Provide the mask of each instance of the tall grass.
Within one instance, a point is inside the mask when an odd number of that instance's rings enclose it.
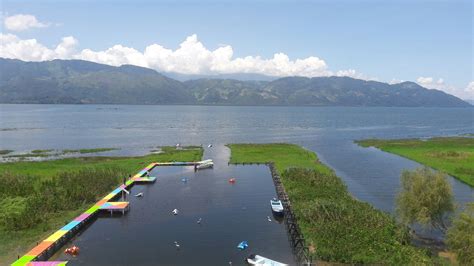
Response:
[[[92,203],[119,183],[121,178],[126,175],[125,170],[118,168],[86,168],[71,172],[61,172],[54,176],[48,179],[40,179],[24,175],[19,175],[8,172],[0,173],[0,195],[2,195],[0,202],[0,225],[5,230],[21,230],[30,228],[35,226],[39,223],[47,222],[49,216],[52,213],[74,209],[85,204]]]
[[[439,137],[426,140],[414,139],[395,139],[391,140],[377,139],[370,139],[357,141],[355,142],[364,147],[372,146],[380,149],[384,151],[396,154],[418,162],[425,165],[447,173],[473,187],[474,185],[474,138],[470,137]]]

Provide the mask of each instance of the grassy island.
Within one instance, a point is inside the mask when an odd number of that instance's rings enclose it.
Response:
[[[362,264],[417,265],[430,264],[430,259],[425,252],[410,245],[410,239],[406,228],[399,226],[391,216],[374,208],[369,204],[356,200],[351,196],[342,180],[334,174],[332,170],[318,161],[316,154],[293,144],[231,144],[231,163],[274,163],[292,203],[293,210],[298,217],[300,227],[314,257],[318,260],[355,264]]]
[[[464,182],[472,187],[474,184],[474,138],[470,137],[439,137],[425,140],[415,139],[398,139],[394,140],[372,139],[357,141],[358,144],[364,147],[372,146],[387,152],[393,153],[407,158],[444,172]]]
[[[101,197],[107,194],[121,182],[125,176],[136,173],[151,162],[184,161],[196,161],[201,159],[203,152],[202,148],[198,147],[185,148],[178,150],[173,147],[162,147],[162,153],[136,157],[84,157],[34,162],[13,162],[0,164],[0,227],[0,265],[7,265],[34,246],[36,242],[41,240],[88,208]]]

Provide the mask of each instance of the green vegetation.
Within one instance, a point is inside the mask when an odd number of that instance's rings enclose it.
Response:
[[[16,162],[0,164],[0,217],[0,266],[15,260],[17,255],[27,252],[34,244],[53,232],[89,207],[94,202],[104,196],[120,183],[123,177],[136,173],[151,162],[180,161],[196,161],[202,158],[203,149],[195,149],[178,150],[174,148],[165,148],[166,152],[138,157],[92,157],[70,158],[37,162]]]
[[[474,138],[468,137],[445,137],[441,138],[432,138],[427,140],[413,139],[387,140],[373,139],[357,141],[358,144],[364,147],[372,146],[387,152],[393,153],[410,159],[433,168],[447,173],[455,177],[469,185],[474,187]]]
[[[449,228],[447,235],[447,241],[450,249],[456,253],[458,262],[462,265],[474,265],[474,203],[469,203],[466,208],[454,221],[452,227]]]
[[[38,150],[32,150],[31,153],[35,154],[48,153],[53,151],[53,149],[42,149],[44,150],[40,149],[36,149]]]
[[[114,150],[118,150],[118,148],[93,148],[89,149],[66,149],[62,151],[63,154],[74,153],[86,154],[89,153],[96,153],[110,151]]]
[[[14,151],[12,150],[0,150],[0,155],[3,155],[8,154]]]
[[[318,161],[315,154],[296,145],[286,144],[233,144],[229,146],[232,152],[231,163],[259,163],[274,162],[277,170],[281,175],[281,179],[291,200],[293,209],[298,218],[299,225],[314,257],[320,260],[356,264],[430,264],[430,259],[423,251],[411,246],[407,228],[398,226],[392,216],[375,209],[371,205],[356,200],[349,193],[344,183],[329,168]]]
[[[443,173],[437,171],[433,171],[426,167],[410,171],[404,171],[401,176],[401,190],[397,197],[397,212],[398,216],[403,223],[408,226],[414,223],[416,223],[438,229],[444,232],[448,229],[446,223],[448,217],[454,210],[453,192],[450,184]]]

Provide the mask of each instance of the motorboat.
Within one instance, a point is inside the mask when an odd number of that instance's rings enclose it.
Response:
[[[135,197],[142,197],[143,196],[143,192],[141,192],[137,194],[136,193]]]
[[[289,265],[276,261],[270,259],[259,255],[252,254],[246,259],[249,264],[254,265],[274,266],[284,266]]]
[[[173,215],[176,215],[180,212],[176,209],[175,209],[172,211]]]
[[[272,210],[275,214],[283,215],[284,213],[284,208],[282,203],[281,200],[279,200],[275,198],[274,198],[270,201]]]
[[[214,163],[211,160],[210,162],[206,162],[199,164],[198,164],[196,168],[198,169],[213,168]]]

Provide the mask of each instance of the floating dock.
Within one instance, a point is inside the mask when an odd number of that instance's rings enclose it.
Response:
[[[154,183],[157,178],[146,176],[152,169],[158,166],[196,166],[206,161],[200,161],[198,162],[161,162],[151,163],[131,178],[100,200],[87,210],[47,238],[13,263],[10,265],[15,266],[47,266],[66,265],[68,261],[46,261],[50,257],[70,239],[86,224],[101,211],[111,212],[109,213],[120,212],[125,213],[130,207],[129,202],[113,202],[112,199],[120,195],[125,190],[130,188],[136,183]]]

